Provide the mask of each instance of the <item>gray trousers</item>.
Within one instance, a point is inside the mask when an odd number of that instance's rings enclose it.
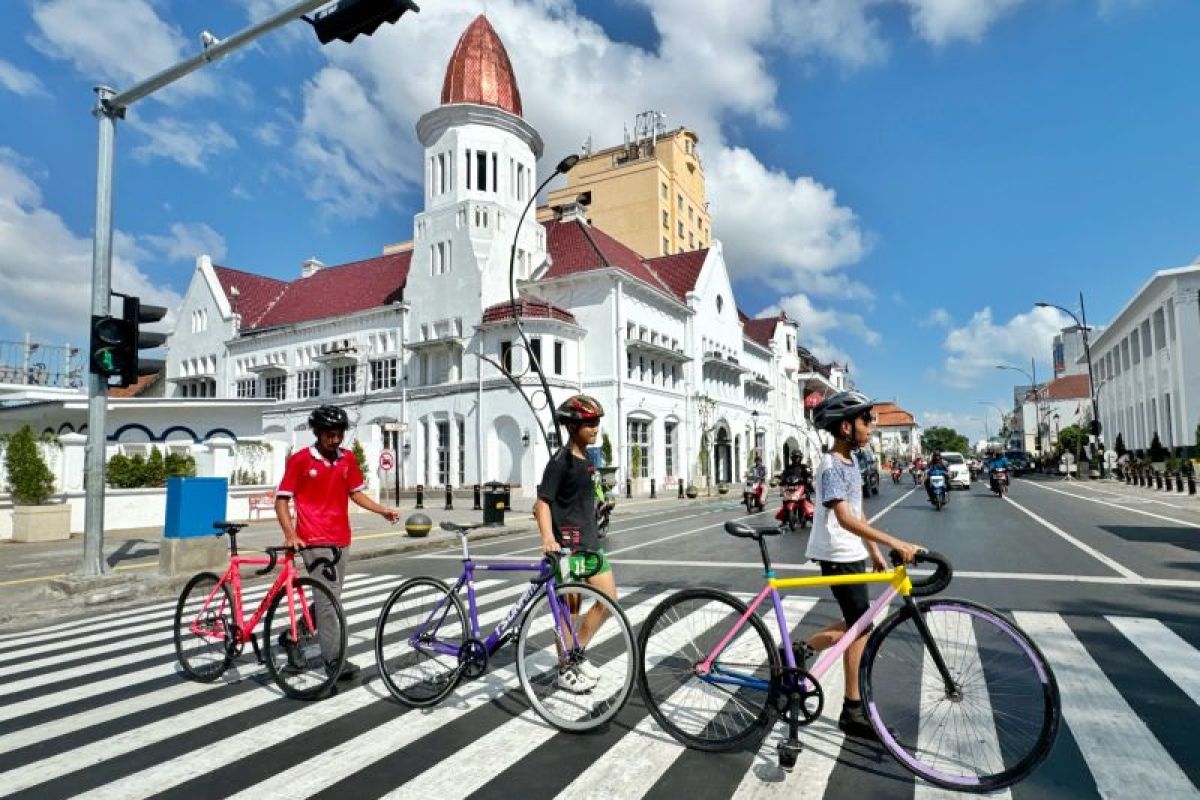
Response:
[[[334,556],[334,548],[318,547],[302,551],[302,557],[309,577],[327,587],[335,598],[339,601],[349,553],[349,547],[341,548],[341,559],[332,567],[333,579],[326,575],[328,565],[324,564],[313,570],[312,563],[322,558],[332,561]],[[315,611],[318,635],[323,657],[328,661],[336,660],[341,634],[336,615],[328,601],[321,595],[317,595],[315,602]]]

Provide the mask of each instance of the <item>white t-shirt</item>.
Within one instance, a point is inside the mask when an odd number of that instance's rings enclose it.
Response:
[[[868,551],[862,538],[844,529],[830,506],[837,501],[847,502],[853,515],[862,517],[862,478],[857,464],[852,460],[847,464],[833,453],[827,453],[822,456],[816,476],[817,504],[806,553],[809,559],[841,563],[860,562],[868,557]]]

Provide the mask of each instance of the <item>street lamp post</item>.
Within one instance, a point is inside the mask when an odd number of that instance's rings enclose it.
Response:
[[[1002,408],[999,406],[989,401],[977,401],[977,403],[996,410],[1000,418],[1001,426],[1001,430],[1004,426],[1004,420],[1005,416]],[[990,433],[988,432],[987,421],[987,415],[986,412],[983,418],[985,429],[985,440],[990,442]]]
[[[1102,446],[1102,430],[1098,408],[1098,399],[1094,377],[1093,366],[1090,350],[1090,339],[1083,294],[1079,292],[1080,317],[1068,309],[1058,305],[1044,302],[1036,302],[1034,307],[1045,308],[1056,308],[1070,316],[1081,329],[1088,371],[1089,383],[1089,389],[1092,411],[1092,421],[1090,427],[1089,434],[1094,444]],[[1102,461],[1099,466],[1100,477],[1104,477],[1104,469]]]
[[[1040,438],[1040,431],[1042,411],[1041,400],[1041,394],[1038,388],[1036,376],[1036,359],[1031,357],[1031,371],[1027,372],[1022,368],[1005,364],[996,365],[997,369],[1016,371],[1028,378],[1034,395],[1035,415],[1035,451],[1040,451],[1041,447]]]
[[[759,450],[758,429],[758,421],[759,413],[757,409],[756,409],[751,412],[753,431],[753,438],[752,451],[754,455],[761,458],[762,454]]]

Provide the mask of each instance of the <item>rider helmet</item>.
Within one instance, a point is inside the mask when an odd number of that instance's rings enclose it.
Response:
[[[803,462],[803,454],[799,451],[795,451],[790,455],[790,460],[792,464],[799,464]]]
[[[601,418],[604,414],[603,408],[597,400],[590,396],[583,394],[577,394],[564,401],[556,410],[556,418],[563,423],[575,423],[595,421]]]
[[[854,391],[845,391],[834,394],[822,401],[814,408],[813,422],[816,427],[834,434],[842,421],[852,421],[859,416],[871,410],[876,403],[861,392]]]
[[[342,407],[331,405],[322,405],[313,410],[308,419],[308,426],[315,431],[328,430],[335,430],[345,432],[349,426],[349,420],[346,412]]]

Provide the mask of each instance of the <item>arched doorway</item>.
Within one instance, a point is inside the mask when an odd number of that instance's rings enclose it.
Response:
[[[714,450],[716,479],[720,483],[732,483],[732,455],[729,431],[724,427],[717,429]]]
[[[512,486],[520,486],[522,482],[522,464],[524,452],[524,446],[521,440],[522,431],[513,417],[503,416],[495,419],[488,443],[486,460],[488,467],[487,480],[495,480],[505,482]]]

